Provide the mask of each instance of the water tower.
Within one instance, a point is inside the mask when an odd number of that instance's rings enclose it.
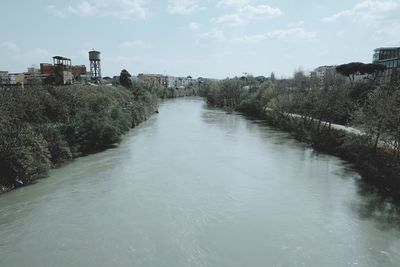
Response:
[[[99,83],[101,80],[101,67],[100,60],[101,62],[100,56],[100,52],[98,51],[92,50],[94,51],[89,51],[90,69],[90,74],[91,80]]]

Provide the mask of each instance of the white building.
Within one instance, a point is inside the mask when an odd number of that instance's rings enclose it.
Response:
[[[336,70],[336,66],[330,65],[332,66],[320,66],[316,68],[312,73],[311,71],[311,79],[313,79],[319,86],[321,88],[329,87],[331,85],[335,83],[337,73]]]
[[[311,72],[310,76],[313,81],[317,83],[320,88],[328,88],[333,86],[339,83],[348,83],[353,82],[350,79],[336,72],[336,66],[332,65],[329,66],[321,66],[317,68],[313,71]],[[366,74],[355,74],[354,77],[354,81],[357,82],[361,82],[368,81],[368,75]]]
[[[191,76],[185,77],[181,77],[167,76],[167,87],[170,88],[175,88],[179,89],[186,88],[192,85],[193,81]]]

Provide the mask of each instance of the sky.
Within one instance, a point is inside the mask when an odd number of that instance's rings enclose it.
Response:
[[[101,51],[103,77],[118,75],[122,69],[127,69],[131,74],[146,73],[156,73],[177,76],[220,78],[239,76],[245,74],[269,76],[272,71],[276,77],[289,77],[298,69],[308,72],[321,65],[336,65],[355,61],[368,63],[372,61],[373,50],[379,47],[400,46],[400,0],[302,0],[114,0],[1,0],[0,70],[23,72],[26,68],[52,62],[52,56],[59,55],[71,58],[73,64],[89,66],[88,51],[93,49]]]

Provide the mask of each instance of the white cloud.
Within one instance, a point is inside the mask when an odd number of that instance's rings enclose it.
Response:
[[[247,0],[221,0],[217,3],[217,7],[241,7],[249,3],[251,1]]]
[[[251,18],[268,18],[281,16],[283,14],[281,10],[279,8],[275,8],[265,4],[261,4],[263,5],[252,6],[254,5],[246,5],[240,8],[240,12],[247,16]]]
[[[199,30],[200,29],[202,25],[196,22],[191,22],[189,25],[189,29],[195,31]]]
[[[15,42],[10,41],[7,41],[0,43],[0,47],[4,48],[12,52],[16,52],[14,53],[20,52],[21,48],[20,50],[19,46],[14,43]]]
[[[116,18],[132,20],[144,19],[147,15],[146,2],[145,0],[88,0],[67,6],[67,9],[70,13],[81,16],[99,16],[116,17]],[[56,10],[54,6],[53,10]]]
[[[352,10],[346,10],[339,12],[331,16],[326,17],[321,20],[324,22],[332,22],[344,17],[349,17],[355,14],[356,13]]]
[[[211,21],[217,25],[224,26],[229,26],[231,27],[238,26],[242,25],[246,23],[244,19],[240,16],[237,14],[227,14],[211,20]]]
[[[327,17],[322,18],[321,21],[326,22],[333,22],[343,18],[350,17],[356,20],[360,20],[368,24],[373,24],[378,20],[383,18],[386,14],[400,10],[400,0],[363,0],[350,9],[341,11],[337,13]]]
[[[239,26],[247,23],[255,19],[266,19],[280,16],[284,13],[278,8],[275,8],[265,4],[253,6],[254,5],[247,4],[246,5],[247,1],[233,0],[225,0],[218,3],[220,5],[231,5],[238,6],[236,13],[228,14],[223,15],[219,17],[210,20],[216,25],[223,26]]]
[[[145,42],[141,40],[132,40],[130,41],[126,41],[120,44],[121,47],[132,48],[150,48],[150,45]]]
[[[98,7],[96,5],[94,1],[90,2],[84,1],[85,2],[78,3],[75,5],[69,6],[68,9],[71,12],[77,15],[86,16],[90,16],[97,15],[100,11]]]
[[[397,8],[398,8],[400,4],[398,0],[364,0],[356,5],[353,10],[359,10],[364,11],[366,10],[374,12],[385,12],[392,11]]]
[[[63,18],[66,17],[65,11],[57,9],[54,5],[48,5],[47,8],[46,7],[48,13],[57,17]]]
[[[224,42],[226,41],[234,43],[245,43],[243,44],[257,43],[270,40],[298,41],[302,40],[305,41],[312,41],[316,40],[316,32],[308,31],[301,27],[296,27],[280,30],[276,30],[270,31],[263,33],[251,35],[246,35],[232,38],[228,38],[222,30],[217,27],[209,31],[197,35],[198,39],[197,40],[198,43],[210,42],[211,41]]]
[[[207,32],[202,33],[197,35],[197,43],[200,43],[212,41],[222,42],[226,40],[226,38],[224,32],[219,29],[215,28],[213,28],[213,29]]]
[[[262,34],[246,35],[238,37],[233,38],[232,41],[238,43],[257,43],[263,41],[267,39],[267,34],[263,33],[265,34]]]
[[[221,0],[217,3],[217,7],[222,8],[235,8],[241,15],[251,17],[274,17],[281,16],[283,13],[280,9],[275,7],[271,7],[270,5],[266,4],[253,5],[250,0]]]
[[[199,9],[200,9],[200,7],[198,3],[198,0],[169,0],[168,3],[167,9],[168,13],[175,15],[185,15],[193,12]]]
[[[302,28],[292,28],[288,29],[282,30],[277,30],[271,31],[264,33],[252,35],[246,35],[241,37],[237,37],[232,39],[233,42],[244,43],[256,43],[269,40],[302,40],[311,41],[316,39],[316,33],[308,31]]]

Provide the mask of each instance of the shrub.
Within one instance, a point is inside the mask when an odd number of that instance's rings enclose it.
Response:
[[[135,91],[131,88],[100,86],[81,86],[49,87],[39,86],[0,91],[0,187],[5,186],[12,187],[18,179],[25,183],[30,183],[48,170],[51,165],[59,164],[79,155],[98,151],[120,141],[122,135],[132,127],[143,121],[157,109],[158,99],[155,92],[136,88]]]
[[[24,183],[28,183],[35,179],[48,170],[50,166],[50,154],[48,148],[48,144],[41,135],[34,131],[31,127],[27,126],[16,127],[11,125],[0,128],[0,184],[11,185],[20,180]]]

